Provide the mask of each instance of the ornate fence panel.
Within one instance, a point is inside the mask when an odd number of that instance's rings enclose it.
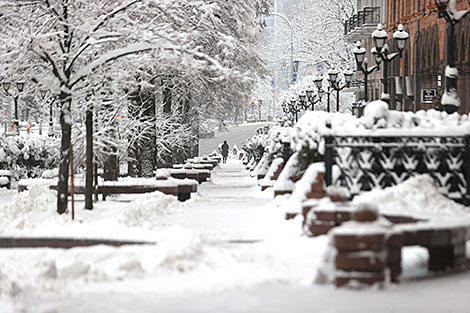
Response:
[[[393,136],[388,137],[366,136],[325,136],[326,148],[325,155],[326,177],[326,184],[347,187],[353,196],[362,191],[368,191],[376,187],[384,188],[395,185],[417,174],[428,174],[432,177],[443,194],[456,201],[470,206],[470,136]],[[340,173],[333,181],[332,172],[332,165],[337,165]]]

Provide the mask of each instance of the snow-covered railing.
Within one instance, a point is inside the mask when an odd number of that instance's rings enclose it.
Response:
[[[327,185],[339,185],[347,188],[352,195],[375,188],[383,188],[400,183],[417,174],[428,174],[432,177],[443,194],[456,201],[470,206],[470,135],[452,136],[359,136],[334,135],[336,136],[325,136],[325,179]],[[332,171],[334,164],[338,167],[339,173],[333,177]]]
[[[375,26],[382,21],[380,21],[381,16],[380,15],[380,8],[376,7],[367,7],[362,11],[360,11],[349,19],[345,21],[344,26],[344,35],[348,35],[358,28],[360,28],[366,25],[373,25]]]

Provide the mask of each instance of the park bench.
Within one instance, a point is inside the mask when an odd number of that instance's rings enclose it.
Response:
[[[135,180],[131,179],[127,179],[123,181],[117,182],[110,181],[102,182],[94,189],[94,194],[101,194],[105,202],[107,195],[118,194],[138,194],[158,191],[170,195],[176,196],[180,202],[190,199],[190,194],[197,191],[197,181],[186,179],[177,179],[171,178],[166,180],[146,179]],[[74,184],[74,194],[85,194],[85,188],[82,182]],[[27,190],[31,180],[21,180],[18,184],[18,191],[21,192]],[[50,189],[55,190],[57,189],[57,184],[55,179],[51,179],[49,180],[42,180]]]
[[[8,189],[10,189],[11,188],[12,172],[8,170],[0,170],[0,187],[5,187]]]
[[[171,175],[177,175],[173,177],[183,178],[183,174],[185,178],[192,179],[197,181],[200,183],[205,182],[211,177],[211,173],[209,169],[204,169],[204,167],[189,163],[185,163],[187,164],[177,164],[173,166],[174,171],[171,172]]]
[[[466,255],[466,245],[470,238],[470,219],[462,220],[458,217],[446,217],[446,222],[441,222],[441,218],[437,216],[424,218],[408,215],[383,212],[382,216],[393,224],[393,235],[388,239],[386,249],[388,250],[387,259],[392,281],[396,281],[402,270],[401,265],[401,249],[406,246],[420,246],[425,248],[429,251],[428,270],[435,272],[450,270],[456,270],[469,267],[470,261]],[[323,209],[319,201],[310,199],[304,203],[302,213],[305,217],[304,230],[308,235],[315,236],[325,234],[354,219],[354,208],[345,203]],[[366,235],[354,235],[352,240],[362,243],[365,248],[371,242],[379,238],[374,234]],[[349,260],[350,263],[362,262],[358,260],[353,261]]]
[[[155,244],[155,242],[120,240],[107,239],[77,238],[63,238],[41,237],[20,237],[17,236],[13,237],[0,237],[0,248],[38,248],[42,247],[53,248],[68,249],[78,247],[87,247],[97,245],[105,245],[117,247],[128,245],[136,245]]]

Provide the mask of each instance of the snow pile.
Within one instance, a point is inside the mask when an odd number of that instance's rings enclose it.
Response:
[[[41,176],[41,178],[46,179],[52,179],[58,177],[58,168],[54,168],[56,169],[44,170]]]
[[[84,248],[62,249],[28,249],[6,250],[0,251],[0,298],[14,298],[35,291],[59,291],[71,283],[82,284],[89,282],[96,282],[111,281],[131,277],[139,278],[151,274],[174,272],[181,273],[190,271],[200,264],[204,251],[199,237],[190,230],[175,226],[158,233],[155,236],[159,243],[155,245],[147,245],[115,247],[99,246]]]
[[[387,103],[383,101],[373,101],[366,106],[364,110],[364,126],[370,129],[375,126],[378,128],[383,128],[387,126],[386,121],[390,118],[390,113],[389,108]]]
[[[274,190],[279,191],[292,191],[295,189],[295,185],[294,181],[296,181],[299,179],[297,171],[298,169],[298,164],[297,153],[294,153],[287,162],[282,171],[278,179],[274,184]]]
[[[261,183],[261,186],[272,187],[274,183],[274,180],[273,180],[277,170],[279,169],[279,167],[283,165],[283,159],[281,158],[277,158],[273,160],[266,174]]]
[[[410,214],[417,213],[421,218],[423,214],[428,215],[453,215],[470,214],[470,210],[464,206],[453,201],[445,197],[439,190],[431,176],[427,175],[417,175],[400,184],[381,190],[377,189],[370,192],[366,192],[359,195],[354,198],[353,203],[370,202],[379,204],[381,212],[388,213]]]
[[[307,194],[312,191],[312,185],[318,181],[316,179],[319,173],[324,173],[325,169],[324,167],[324,163],[312,163],[308,168],[305,173],[299,181],[295,183],[295,189],[288,201],[285,208],[286,212],[293,213],[302,213],[302,202],[307,199]]]
[[[160,230],[158,217],[172,213],[181,205],[175,197],[158,192],[137,195],[133,195],[133,200],[128,203],[114,202],[97,202],[93,211],[84,210],[76,203],[75,221],[71,221],[70,212],[60,215],[55,212],[57,197],[57,193],[46,186],[36,185],[30,185],[29,190],[17,194],[9,204],[0,206],[0,228],[2,235],[45,236],[66,236],[96,238],[129,239],[153,241],[154,231]]]
[[[119,221],[124,225],[132,227],[139,227],[152,228],[158,225],[158,219],[160,215],[173,213],[175,209],[179,204],[176,198],[159,192],[150,193],[144,194],[136,201],[133,204],[122,211],[119,217]]]

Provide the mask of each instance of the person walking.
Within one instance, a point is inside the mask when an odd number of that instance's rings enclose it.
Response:
[[[228,145],[226,140],[225,140],[222,146],[222,153],[223,159],[223,163],[226,163],[229,151],[229,145]]]

